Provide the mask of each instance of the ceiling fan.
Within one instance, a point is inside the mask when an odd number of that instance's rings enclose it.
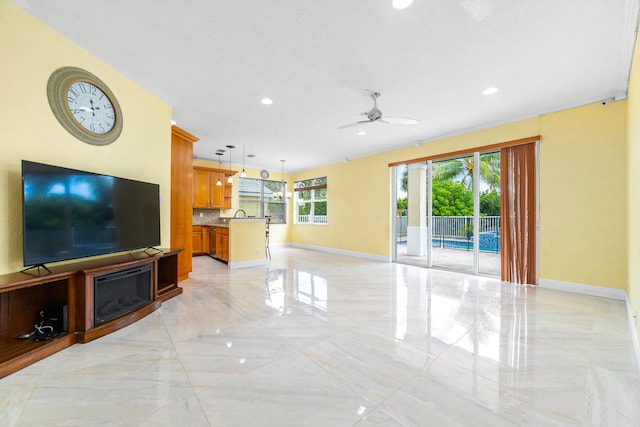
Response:
[[[380,92],[371,91],[367,91],[373,100],[374,105],[370,110],[362,114],[367,116],[367,120],[364,120],[340,126],[339,129],[342,129],[357,126],[362,124],[378,122],[379,123],[384,123],[398,125],[416,125],[419,121],[415,119],[400,117],[383,116],[383,115],[377,104],[377,100],[380,96]]]

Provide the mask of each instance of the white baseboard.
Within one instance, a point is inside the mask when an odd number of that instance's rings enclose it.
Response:
[[[267,263],[266,264],[266,259],[258,259],[256,260],[252,260],[237,262],[229,262],[228,265],[228,269],[232,270],[242,268],[261,266],[265,266]]]
[[[289,246],[294,247],[305,249],[313,250],[335,254],[367,259],[369,260],[387,262],[391,262],[391,257],[378,255],[359,252],[353,251],[344,250],[319,246],[295,243],[290,243]]]
[[[629,326],[632,336],[632,340],[635,352],[637,365],[640,372],[640,344],[638,338],[637,329],[637,325],[636,320],[633,315],[633,310],[627,297],[625,300],[628,318]]]
[[[627,299],[627,295],[624,290],[595,286],[549,279],[540,278],[538,281],[538,286],[544,288],[589,295],[624,301]]]

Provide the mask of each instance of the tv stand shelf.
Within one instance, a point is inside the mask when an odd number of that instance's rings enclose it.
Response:
[[[110,256],[50,267],[50,273],[40,269],[23,272],[0,275],[0,379],[12,373],[78,342],[85,343],[120,329],[146,316],[159,308],[163,302],[183,292],[178,285],[177,256],[183,249],[164,249],[159,254],[142,251]],[[98,275],[147,264],[151,265],[151,277],[150,302],[136,309],[97,326],[93,324],[94,311],[93,302],[93,278]],[[46,304],[61,303],[67,305],[67,331],[49,340],[37,342],[27,339],[17,339],[18,336],[32,331],[42,309]]]

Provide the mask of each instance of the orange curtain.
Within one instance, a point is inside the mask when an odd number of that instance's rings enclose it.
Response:
[[[501,245],[502,269],[501,276],[502,280],[523,284],[535,285],[537,280],[536,273],[536,143],[531,143],[501,149]]]

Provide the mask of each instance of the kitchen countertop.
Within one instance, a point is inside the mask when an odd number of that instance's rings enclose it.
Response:
[[[245,218],[241,217],[239,218],[224,218],[227,222],[208,223],[198,224],[194,223],[191,225],[196,226],[218,227],[225,228],[229,228],[229,221],[238,222],[265,222],[265,218],[255,218],[249,217]]]

